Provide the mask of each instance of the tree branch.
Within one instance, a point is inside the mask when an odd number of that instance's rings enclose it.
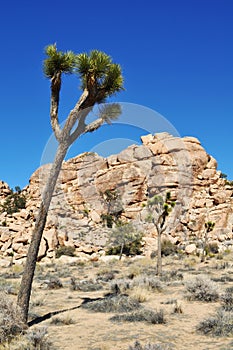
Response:
[[[57,72],[53,77],[51,80],[51,94],[50,113],[50,118],[52,129],[57,140],[60,141],[61,135],[61,130],[58,119],[58,115],[59,101],[61,85],[61,73]]]

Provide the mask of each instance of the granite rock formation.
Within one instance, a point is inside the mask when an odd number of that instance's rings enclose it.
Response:
[[[233,186],[229,185],[218,170],[216,160],[206,152],[197,139],[193,137],[178,138],[165,133],[142,136],[142,146],[132,145],[118,154],[104,158],[94,153],[84,153],[63,163],[62,171],[52,200],[39,254],[39,259],[54,258],[57,247],[62,246],[71,246],[75,247],[78,259],[97,259],[104,255],[109,229],[103,222],[103,214],[116,216],[124,222],[132,222],[144,235],[144,254],[148,255],[156,249],[156,232],[154,226],[146,222],[147,211],[143,205],[150,196],[170,191],[172,198],[176,201],[176,205],[169,218],[164,237],[183,248],[186,253],[195,252],[198,245],[203,239],[205,222],[210,221],[215,222],[214,230],[209,233],[208,241],[217,244],[220,250],[233,246]],[[31,176],[30,183],[22,192],[27,197],[26,208],[10,215],[3,211],[0,215],[0,255],[2,259],[2,264],[10,257],[15,261],[24,261],[41,198],[42,190],[51,165],[44,165]],[[3,204],[10,192],[9,186],[5,182],[0,182],[0,204]],[[105,197],[106,191],[113,191],[116,195],[114,203],[108,202]]]

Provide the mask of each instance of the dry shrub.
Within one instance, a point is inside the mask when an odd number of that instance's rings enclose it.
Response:
[[[219,296],[218,287],[213,281],[209,279],[209,277],[204,275],[200,275],[191,280],[187,281],[186,285],[187,299],[190,300],[195,300],[209,302],[213,302],[218,300]]]
[[[100,312],[119,312],[119,313],[132,311],[141,307],[140,303],[136,300],[126,295],[120,295],[111,295],[104,298],[92,301],[87,301],[80,306],[91,311]]]
[[[134,312],[117,315],[116,315],[109,319],[114,322],[126,321],[129,322],[146,322],[152,324],[165,324],[166,322],[164,315],[164,313],[162,309],[155,311],[149,310],[145,308],[142,308],[142,309],[134,311]]]
[[[25,325],[22,320],[20,308],[13,303],[13,302],[6,293],[0,291],[0,343],[4,342],[9,341],[18,334],[22,333],[25,329]]]
[[[71,280],[71,285],[70,289],[74,291],[80,291],[87,292],[101,290],[103,289],[103,286],[99,283],[97,283],[97,281],[90,279],[92,280],[77,280],[76,282],[75,278],[72,277]]]
[[[153,344],[149,343],[147,344],[143,347],[140,343],[141,342],[136,341],[134,345],[133,346],[129,346],[128,350],[170,350],[173,348],[168,344]]]
[[[132,282],[132,285],[135,287],[139,286],[144,288],[148,290],[157,291],[162,291],[162,284],[160,280],[156,277],[143,275],[138,275],[140,276],[135,277]]]
[[[233,313],[231,310],[230,312],[222,310],[219,310],[215,315],[201,322],[200,323],[197,327],[197,331],[198,331],[206,335],[219,336],[227,337],[228,336],[233,336]]]

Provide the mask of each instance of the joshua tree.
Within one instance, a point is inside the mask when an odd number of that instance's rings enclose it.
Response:
[[[90,54],[84,53],[77,55],[70,51],[66,52],[58,51],[55,44],[48,46],[45,50],[47,57],[44,61],[43,71],[46,77],[50,79],[51,83],[51,98],[50,113],[51,125],[55,136],[58,142],[58,148],[45,186],[42,195],[42,199],[39,211],[28,252],[27,258],[18,296],[18,304],[22,309],[24,322],[27,322],[30,297],[35,268],[40,244],[47,217],[48,211],[59,173],[61,169],[62,163],[71,144],[81,135],[96,130],[105,122],[109,122],[119,116],[120,112],[119,104],[107,105],[100,110],[100,116],[94,121],[88,124],[85,123],[86,117],[92,109],[95,104],[104,102],[109,96],[123,89],[123,79],[120,65],[112,63],[111,57],[102,52],[95,50],[90,52]],[[82,93],[74,108],[68,115],[63,128],[61,126],[58,119],[58,113],[60,93],[62,82],[61,78],[63,74],[77,74],[81,81],[81,85]]]
[[[161,241],[161,237],[164,232],[166,229],[166,219],[172,210],[175,205],[175,201],[172,201],[170,192],[167,192],[165,198],[164,197],[160,195],[156,195],[151,198],[147,200],[146,206],[148,211],[148,215],[146,219],[149,222],[153,223],[156,229],[157,233],[157,240],[158,244],[157,255],[157,274],[161,276],[162,268],[162,262]]]
[[[209,232],[213,231],[215,224],[214,222],[210,221],[209,221],[205,223],[205,228],[203,244],[202,256],[201,257],[201,262],[204,262],[205,261],[205,257],[207,252],[207,247],[208,237],[209,239],[208,234]]]
[[[100,193],[105,202],[107,206],[107,213],[101,215],[103,222],[106,222],[107,226],[107,227],[112,228],[113,224],[119,224],[120,222],[119,217],[123,210],[122,202],[121,197],[117,190],[113,189],[106,189],[104,193]]]

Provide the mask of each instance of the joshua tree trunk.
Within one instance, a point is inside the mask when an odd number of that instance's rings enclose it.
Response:
[[[157,242],[158,246],[157,253],[157,275],[160,276],[162,272],[162,260],[161,243],[161,232],[157,231],[158,236],[157,237]]]
[[[28,317],[29,304],[32,284],[34,275],[39,248],[42,237],[43,232],[46,222],[48,212],[52,197],[61,168],[61,167],[69,146],[67,143],[64,143],[59,145],[48,179],[42,195],[42,199],[39,211],[34,230],[33,230],[31,242],[29,248],[26,262],[18,296],[18,304],[21,308],[23,313],[23,320],[26,324]]]
[[[122,258],[124,246],[124,243],[121,244],[121,245],[119,257],[119,260],[123,259]]]

